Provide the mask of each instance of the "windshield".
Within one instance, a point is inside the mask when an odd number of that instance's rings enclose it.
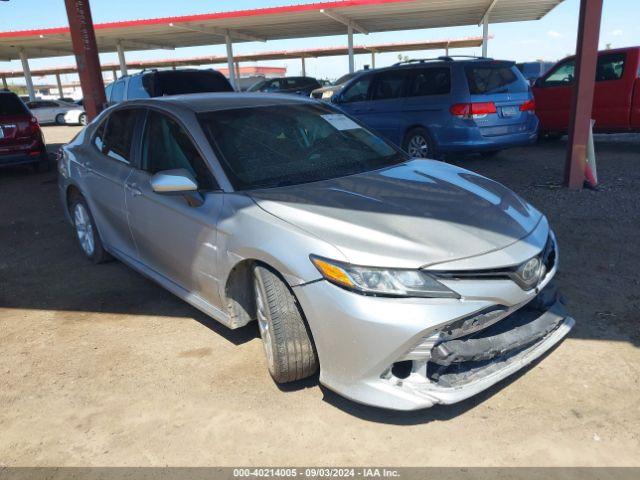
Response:
[[[407,157],[378,137],[344,115],[326,106],[307,104],[295,104],[233,109],[200,114],[199,119],[207,138],[218,155],[225,171],[236,190],[274,187],[312,182],[374,170],[405,161]]]
[[[261,80],[250,86],[247,90],[249,92],[259,91],[267,82],[267,80]]]
[[[339,78],[334,82],[333,81],[332,85],[336,86],[346,82],[352,78],[356,73],[348,73]]]

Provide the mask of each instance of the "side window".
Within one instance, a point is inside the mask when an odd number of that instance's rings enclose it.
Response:
[[[126,163],[130,163],[131,145],[136,121],[139,111],[138,109],[122,109],[112,113],[106,121],[99,128],[94,139],[94,143],[99,150],[105,155],[113,159]]]
[[[575,61],[571,60],[560,65],[547,76],[544,80],[543,85],[549,87],[557,86],[561,86],[572,85],[574,78],[574,62]]]
[[[128,83],[127,92],[127,98],[132,99],[149,98],[150,96],[143,84],[143,76],[141,75],[131,76]]]
[[[160,171],[182,168],[190,172],[197,181],[200,190],[211,190],[215,188],[215,181],[205,162],[200,155],[190,138],[177,122],[162,114],[154,111],[148,112],[142,144],[142,169],[154,174]]]
[[[375,78],[372,96],[373,101],[374,100],[394,99],[403,96],[405,87],[405,82],[408,76],[408,72],[406,69],[400,70],[393,70],[378,74]]]
[[[368,94],[372,76],[367,76],[357,80],[351,85],[347,88],[341,96],[342,103],[348,103],[362,101],[367,100]]]
[[[451,74],[449,68],[437,68],[432,68],[415,70],[408,96],[417,96],[440,95],[449,94],[451,89]]]
[[[123,79],[119,80],[114,84],[110,101],[113,102],[119,102],[123,100],[124,99],[125,81],[126,80]]]
[[[113,83],[110,84],[105,87],[105,93],[106,101],[109,102],[110,100],[111,93],[113,88]]]
[[[624,53],[617,53],[615,54],[602,55],[598,58],[596,70],[596,81],[602,81],[617,80],[622,78],[624,70],[626,54]]]

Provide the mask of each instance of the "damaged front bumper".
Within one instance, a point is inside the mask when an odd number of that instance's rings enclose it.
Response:
[[[348,292],[325,281],[316,282],[294,288],[312,330],[320,361],[320,382],[340,394],[360,403],[398,410],[412,410],[430,407],[435,404],[451,404],[468,398],[486,389],[532,362],[562,340],[574,325],[574,320],[567,315],[552,282],[555,267],[535,290],[525,291],[509,280],[480,280],[493,293],[491,298],[472,298],[460,300],[368,297]]]

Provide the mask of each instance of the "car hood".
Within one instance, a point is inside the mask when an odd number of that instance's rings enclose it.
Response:
[[[249,194],[262,209],[335,246],[344,254],[344,260],[355,264],[415,268],[480,255],[504,248],[524,238],[533,231],[543,217],[541,213],[501,184],[472,172],[437,161],[427,160],[413,160],[389,168],[355,175],[300,185],[254,191]]]

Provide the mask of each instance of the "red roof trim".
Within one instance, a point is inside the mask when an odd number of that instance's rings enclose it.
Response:
[[[113,22],[94,24],[95,30],[102,30],[174,23],[194,22],[198,21],[259,16],[301,12],[324,9],[332,9],[372,5],[381,5],[391,3],[412,3],[417,0],[342,0],[328,2],[271,7],[223,12],[169,17],[155,18]],[[27,37],[65,34],[69,32],[69,26],[49,28],[0,32],[0,38]]]

